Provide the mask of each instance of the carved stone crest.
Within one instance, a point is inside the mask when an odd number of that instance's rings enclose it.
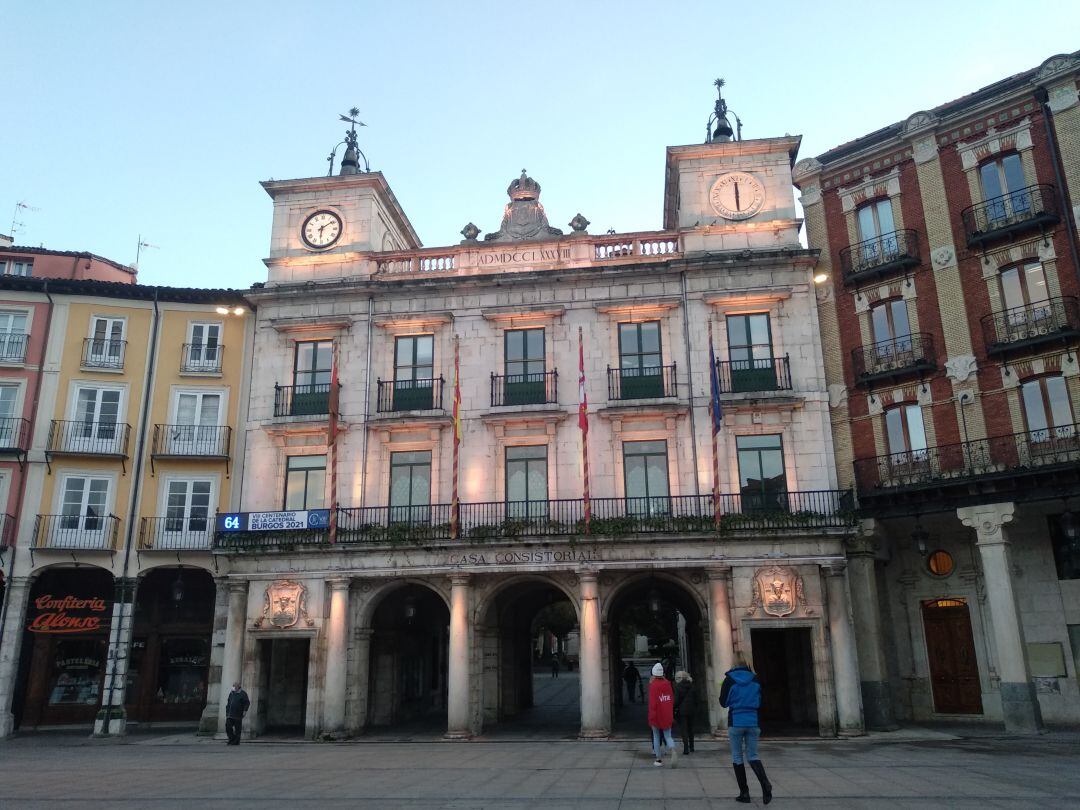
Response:
[[[278,580],[271,583],[266,587],[262,614],[254,623],[254,627],[259,628],[268,622],[271,626],[281,629],[292,627],[302,619],[308,627],[314,626],[314,621],[308,616],[306,603],[307,589],[305,585],[295,580]]]
[[[511,202],[504,208],[504,214],[499,231],[485,235],[485,241],[496,242],[506,242],[549,239],[563,234],[561,230],[550,227],[543,206],[539,203],[540,184],[528,176],[523,168],[520,178],[513,180],[507,190]]]
[[[976,358],[972,355],[960,355],[950,358],[946,361],[945,365],[947,376],[955,382],[960,383],[964,382],[970,378],[977,370],[977,363]]]
[[[755,615],[758,609],[771,616],[780,617],[791,615],[801,605],[806,605],[802,577],[790,567],[770,566],[756,570],[752,585],[752,602],[747,614]]]

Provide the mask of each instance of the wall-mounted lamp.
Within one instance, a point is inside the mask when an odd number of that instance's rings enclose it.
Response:
[[[826,282],[829,278],[828,274],[822,272],[814,275],[813,280],[815,284],[822,284]]]
[[[917,518],[915,526],[911,533],[912,540],[916,545],[921,556],[926,556],[928,549],[927,544],[930,537],[929,533],[925,530]]]
[[[177,577],[172,584],[171,589],[172,600],[176,605],[183,601],[185,594],[185,585],[182,576],[182,569],[178,569]]]
[[[404,609],[404,615],[406,620],[411,622],[415,618],[417,611],[415,600],[413,597],[409,597],[405,600]]]
[[[650,590],[648,597],[649,610],[654,614],[659,614],[661,609],[660,600],[660,596],[655,588]]]

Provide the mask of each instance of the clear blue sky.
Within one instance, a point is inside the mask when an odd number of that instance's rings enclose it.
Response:
[[[714,98],[712,79],[724,76],[730,105],[743,118],[745,138],[801,132],[805,157],[1038,64],[1051,55],[1080,48],[1080,3],[985,0],[975,4],[940,2],[565,2],[157,2],[4,0],[1,6],[4,127],[0,127],[0,233],[8,232],[15,203],[22,199],[41,210],[20,212],[17,243],[90,251],[124,262],[133,262],[138,235],[161,248],[144,252],[139,279],[145,283],[245,287],[264,278],[272,206],[257,181],[323,175],[329,150],[343,135],[336,116],[355,104],[362,112],[361,148],[385,175],[426,246],[453,244],[470,219],[485,232],[498,229],[507,183],[525,167],[543,186],[542,198],[553,225],[563,228],[578,210],[592,221],[591,232],[658,229],[661,221],[665,145],[701,142]]]

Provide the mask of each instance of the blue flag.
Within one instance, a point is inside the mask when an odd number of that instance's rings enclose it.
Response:
[[[713,346],[710,340],[710,374],[711,396],[710,408],[712,416],[712,428],[714,434],[718,434],[722,427],[722,408],[720,400],[719,370]]]

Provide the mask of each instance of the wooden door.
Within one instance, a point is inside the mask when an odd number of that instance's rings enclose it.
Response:
[[[980,681],[968,605],[958,600],[934,600],[923,605],[923,615],[935,712],[951,714],[982,714]]]

